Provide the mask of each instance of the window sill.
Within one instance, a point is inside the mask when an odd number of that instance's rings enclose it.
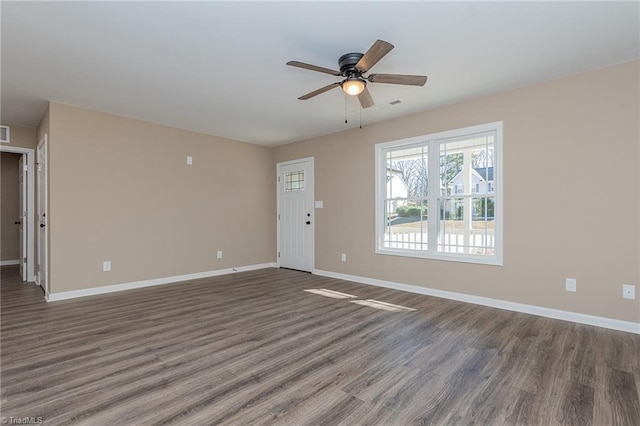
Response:
[[[497,256],[488,256],[484,257],[468,255],[453,255],[445,253],[438,253],[414,251],[394,249],[384,248],[377,248],[374,253],[381,255],[387,255],[435,260],[465,263],[479,264],[493,266],[503,266],[503,260]]]

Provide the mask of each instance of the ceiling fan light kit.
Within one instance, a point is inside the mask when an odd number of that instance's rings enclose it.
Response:
[[[349,77],[341,84],[342,88],[345,93],[349,95],[356,96],[362,93],[366,86],[366,82],[359,78],[355,77]]]
[[[367,88],[367,82],[405,85],[424,86],[427,80],[427,76],[391,74],[372,74],[367,77],[362,76],[394,48],[392,44],[382,40],[377,40],[365,54],[359,53],[348,53],[340,57],[338,61],[340,71],[295,61],[288,61],[287,65],[345,78],[340,82],[333,83],[299,97],[300,100],[306,100],[339,86],[340,86],[347,95],[357,96],[362,108],[368,108],[374,105],[373,99]]]

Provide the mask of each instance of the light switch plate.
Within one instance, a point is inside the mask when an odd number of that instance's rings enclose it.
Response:
[[[315,201],[315,208],[320,209],[324,208],[323,207],[323,201]]]
[[[193,163],[193,157],[191,156],[187,156],[187,165],[192,165]]]
[[[111,261],[104,261],[103,264],[103,271],[110,271],[111,269]]]

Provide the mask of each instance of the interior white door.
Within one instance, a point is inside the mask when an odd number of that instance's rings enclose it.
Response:
[[[314,265],[314,231],[313,158],[278,163],[278,214],[279,242],[278,253],[280,266],[303,271],[312,272]]]
[[[18,221],[19,229],[20,274],[23,281],[27,281],[27,238],[28,238],[26,225],[27,221],[27,156],[23,154],[20,156],[19,167],[19,215]]]
[[[48,276],[47,272],[48,266],[48,244],[47,221],[47,143],[46,138],[38,145],[37,154],[37,214],[38,218],[37,223],[38,246],[37,255],[37,266],[36,281],[44,290],[48,296]]]

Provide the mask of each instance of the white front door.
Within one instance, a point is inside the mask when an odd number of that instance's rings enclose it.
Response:
[[[38,145],[37,152],[37,231],[38,238],[37,265],[36,281],[43,289],[47,296],[49,292],[48,285],[48,276],[47,272],[48,266],[48,254],[47,211],[47,139],[45,134],[43,141]]]
[[[19,226],[20,264],[20,274],[23,281],[27,280],[27,229],[27,202],[28,198],[27,191],[27,155],[23,154],[20,158],[19,165],[19,217],[18,222]]]
[[[278,187],[278,246],[279,266],[309,272],[314,269],[314,201],[313,157],[308,159],[297,160],[279,163],[277,167],[278,175],[277,181]]]

